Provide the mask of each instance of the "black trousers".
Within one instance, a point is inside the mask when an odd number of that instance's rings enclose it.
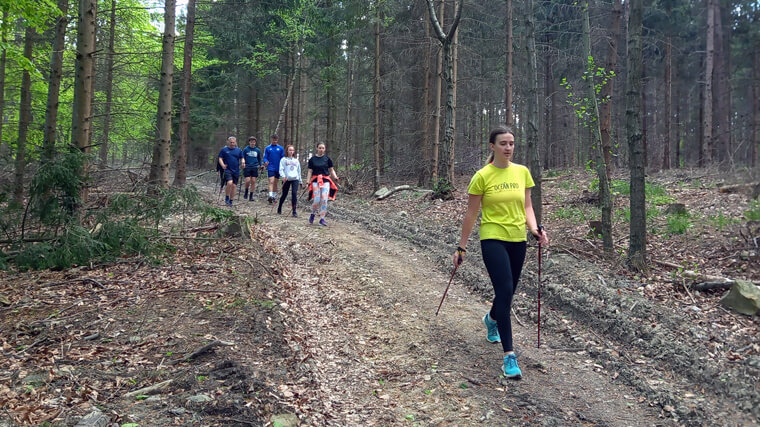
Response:
[[[292,208],[294,212],[296,210],[298,193],[299,181],[295,180],[291,181],[287,181],[283,184],[282,191],[278,207],[278,211],[281,211],[282,206],[287,196],[290,188],[292,195]]]
[[[513,351],[512,327],[510,314],[511,306],[526,255],[527,242],[511,242],[489,239],[481,241],[481,248],[483,259],[494,289],[494,301],[489,315],[497,322],[502,345],[504,352]]]

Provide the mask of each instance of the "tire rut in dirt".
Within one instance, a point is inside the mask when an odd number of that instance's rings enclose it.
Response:
[[[620,372],[621,378],[682,421],[697,422],[720,422],[726,416],[736,417],[737,411],[747,421],[760,419],[760,404],[756,397],[760,391],[756,380],[760,375],[760,369],[741,363],[719,364],[709,356],[709,349],[697,328],[685,323],[671,308],[661,307],[636,292],[640,284],[614,277],[588,262],[554,254],[549,257],[542,278],[545,303],[589,329],[599,331],[617,350],[618,356],[611,352],[588,349],[590,354],[604,363],[606,368]],[[353,222],[374,233],[407,241],[419,248],[444,271],[450,271],[450,260],[460,231],[453,225],[432,225],[423,218],[409,216],[401,217],[393,213],[379,212],[369,206],[344,199],[331,205],[329,213],[340,220]],[[469,261],[458,269],[457,282],[464,283],[485,298],[491,298],[492,289],[484,268],[480,266],[479,245],[470,245],[467,255]],[[529,251],[519,290],[530,295],[536,295],[537,284],[531,270],[532,259]],[[708,393],[715,394],[714,398],[688,401],[678,397],[702,388]],[[652,380],[669,376],[671,381],[652,385]],[[637,364],[635,355],[644,355],[645,363]],[[733,408],[726,400],[732,400],[737,407]],[[721,406],[711,405],[709,401],[718,402]],[[598,277],[606,279],[604,285]]]

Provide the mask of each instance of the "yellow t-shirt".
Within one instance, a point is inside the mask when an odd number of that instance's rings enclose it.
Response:
[[[483,195],[481,204],[482,212],[481,223],[479,232],[481,240],[492,239],[515,242],[526,241],[525,190],[535,185],[528,168],[522,165],[512,163],[507,168],[501,169],[490,163],[475,173],[468,187],[468,194]]]

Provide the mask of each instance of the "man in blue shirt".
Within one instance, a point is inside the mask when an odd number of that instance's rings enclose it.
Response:
[[[279,167],[281,158],[284,156],[284,151],[282,147],[278,145],[278,135],[274,134],[270,137],[271,144],[266,147],[263,159],[264,160],[264,164],[267,168],[267,172],[269,183],[268,203],[274,203],[276,198],[278,181],[280,177],[279,174]]]
[[[248,138],[248,145],[243,149],[243,153],[245,161],[245,167],[243,171],[245,179],[245,192],[243,197],[244,201],[247,197],[249,201],[253,201],[258,174],[258,170],[262,163],[262,154],[260,149],[256,146],[257,142],[256,137],[252,136]],[[250,199],[249,196],[249,185],[250,187]]]
[[[230,136],[227,139],[228,146],[222,148],[218,157],[218,162],[224,172],[224,181],[226,182],[225,199],[225,204],[229,206],[233,206],[233,201],[239,177],[240,167],[245,167],[245,161],[242,150],[237,147],[237,142],[236,137]]]

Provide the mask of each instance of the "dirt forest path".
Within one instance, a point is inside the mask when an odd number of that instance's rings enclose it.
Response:
[[[501,345],[487,342],[481,319],[489,303],[455,282],[437,318],[434,314],[451,272],[440,268],[439,260],[430,259],[417,248],[402,240],[388,239],[354,224],[328,217],[329,227],[307,224],[307,209],[302,205],[299,218],[274,213],[270,205],[260,199],[254,202],[237,202],[234,211],[260,220],[253,230],[273,238],[283,257],[292,261],[279,290],[286,328],[284,338],[300,362],[295,383],[281,386],[280,391],[294,408],[300,408],[302,420],[311,424],[360,425],[513,425],[517,424],[572,425],[665,425],[673,423],[647,402],[582,355],[568,350],[536,349],[535,323],[515,324],[515,343],[524,377],[521,381],[508,381],[500,375]],[[480,262],[474,255],[467,262]]]

